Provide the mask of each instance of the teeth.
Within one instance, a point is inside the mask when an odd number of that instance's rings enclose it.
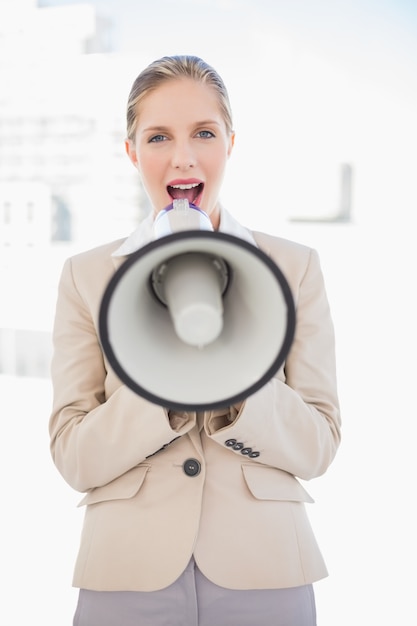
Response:
[[[184,190],[191,189],[199,186],[199,183],[193,183],[191,184],[185,184],[171,185],[172,189],[173,188]]]

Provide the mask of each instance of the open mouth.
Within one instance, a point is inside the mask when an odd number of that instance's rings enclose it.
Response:
[[[198,204],[198,200],[202,194],[204,186],[204,183],[192,183],[188,184],[184,184],[168,185],[167,188],[168,193],[173,200],[180,199],[187,199],[189,203]]]

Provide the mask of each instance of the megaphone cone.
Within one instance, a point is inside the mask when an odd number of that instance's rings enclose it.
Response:
[[[293,341],[295,326],[295,309],[289,285],[280,269],[264,252],[248,242],[226,233],[203,230],[187,230],[164,236],[144,246],[128,257],[112,277],[104,293],[99,314],[99,333],[104,352],[112,368],[123,382],[136,393],[154,403],[171,409],[195,411],[225,407],[243,400],[267,383],[283,364]],[[165,273],[174,260],[176,266],[169,269],[175,276],[173,281]]]

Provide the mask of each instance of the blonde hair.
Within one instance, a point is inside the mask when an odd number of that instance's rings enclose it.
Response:
[[[199,57],[186,55],[166,56],[154,61],[140,73],[133,83],[129,96],[127,107],[127,138],[134,141],[136,129],[139,105],[144,98],[162,84],[170,80],[181,78],[189,78],[213,87],[217,94],[220,107],[228,132],[233,132],[232,113],[227,89],[222,79],[214,69]]]

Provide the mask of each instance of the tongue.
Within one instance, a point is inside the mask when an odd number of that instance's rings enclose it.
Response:
[[[186,199],[191,203],[193,202],[196,196],[196,188],[187,189],[183,189],[173,188],[171,186],[170,190],[170,194],[173,199],[181,199],[185,198]]]

